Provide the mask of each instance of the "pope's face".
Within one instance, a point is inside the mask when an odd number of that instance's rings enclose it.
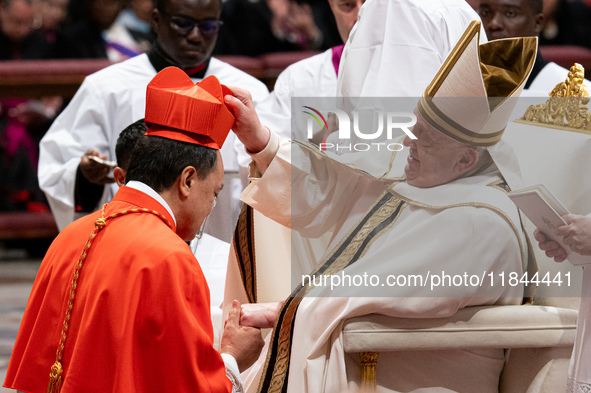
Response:
[[[489,40],[493,40],[507,38],[533,36],[538,36],[543,27],[544,17],[542,13],[536,14],[530,5],[530,0],[480,0],[479,13]]]
[[[185,69],[198,66],[211,57],[217,39],[218,27],[203,24],[203,22],[219,21],[221,14],[221,0],[168,0],[161,10],[155,9],[152,14],[152,26],[157,35],[157,44],[159,48],[168,59],[176,65]],[[196,22],[202,22],[200,27],[196,26]]]
[[[407,183],[413,186],[424,188],[432,187],[447,183],[459,177],[462,173],[458,173],[459,164],[463,154],[469,147],[465,146],[446,136],[434,128],[423,119],[416,109],[415,114],[417,117],[417,122],[411,131],[418,138],[414,140],[407,136],[402,143],[409,148],[409,154],[405,168],[405,173],[407,177]]]

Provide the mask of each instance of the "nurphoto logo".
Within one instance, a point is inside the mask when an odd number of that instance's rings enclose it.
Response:
[[[386,149],[390,151],[401,151],[403,147],[402,143],[390,142],[395,138],[401,138],[400,130],[412,139],[417,139],[410,129],[416,124],[417,119],[413,112],[390,112],[373,109],[365,110],[355,110],[350,114],[335,108],[325,112],[327,116],[332,113],[338,121],[338,126],[334,126],[334,131],[329,127],[329,123],[323,113],[310,106],[303,106],[303,113],[309,115],[307,123],[307,136],[310,140],[318,130],[318,125],[322,129],[338,132],[339,143],[323,142],[319,145],[320,150],[327,150],[334,149],[338,151],[364,151]],[[347,143],[348,139],[352,143]]]

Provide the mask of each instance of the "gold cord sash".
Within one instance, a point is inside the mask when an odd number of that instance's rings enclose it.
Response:
[[[56,362],[51,366],[50,379],[46,393],[60,393],[63,381],[62,374],[63,374],[62,359],[74,302],[79,276],[85,260],[96,236],[106,225],[108,220],[133,213],[148,213],[153,214],[160,218],[171,228],[171,224],[165,216],[154,210],[150,210],[145,208],[125,210],[105,217],[105,209],[107,205],[106,202],[102,208],[101,217],[95,221],[95,227],[92,231],[85,245],[82,253],[75,268],[71,284],[67,306],[60,340],[56,354]]]

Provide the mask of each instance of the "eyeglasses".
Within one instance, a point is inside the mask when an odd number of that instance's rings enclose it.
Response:
[[[210,38],[215,36],[218,32],[221,25],[223,25],[223,21],[217,20],[198,20],[182,15],[171,15],[160,9],[161,14],[168,16],[171,22],[171,26],[180,34],[185,36],[191,33],[195,27],[198,27],[200,33],[205,37]]]
[[[197,241],[195,245],[195,249],[197,246],[197,244],[200,239],[201,239],[204,232],[204,230],[209,214],[204,220],[196,236]],[[217,194],[214,198],[212,206],[212,210],[217,205],[217,201],[218,197]],[[210,213],[211,215],[211,211],[210,210]]]

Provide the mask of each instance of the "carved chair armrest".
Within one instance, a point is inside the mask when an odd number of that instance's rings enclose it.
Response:
[[[576,322],[578,313],[576,310],[545,306],[480,306],[464,308],[452,316],[445,318],[432,318],[418,319],[396,318],[376,314],[372,314],[349,319],[344,324],[342,333],[345,353],[361,352],[362,364],[362,384],[369,388],[375,388],[375,367],[377,360],[377,353],[393,351],[462,349],[571,347],[574,343],[576,334]]]

